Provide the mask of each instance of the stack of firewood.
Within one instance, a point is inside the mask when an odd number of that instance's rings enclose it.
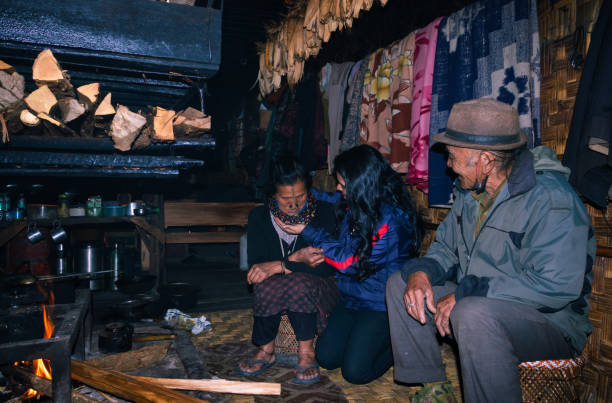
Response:
[[[4,144],[10,141],[10,135],[16,134],[86,137],[102,137],[111,136],[117,149],[123,151],[145,147],[152,142],[173,141],[177,138],[199,136],[211,128],[211,117],[191,107],[177,113],[158,106],[146,111],[139,110],[135,112],[122,105],[112,106],[112,93],[103,91],[99,83],[91,83],[74,88],[66,71],[62,70],[51,50],[45,49],[36,58],[32,67],[32,78],[38,88],[29,94],[25,94],[25,79],[9,65],[0,60],[0,127]]]
[[[265,44],[260,46],[259,73],[258,77],[261,95],[266,95],[281,87],[282,79],[285,75],[289,85],[294,85],[302,78],[304,63],[309,57],[318,54],[322,44],[329,40],[332,32],[351,27],[354,18],[358,17],[361,10],[368,11],[372,6],[374,0],[302,0],[290,4],[287,17],[280,25],[268,28],[268,40]],[[388,0],[379,0],[382,5],[386,5]]]

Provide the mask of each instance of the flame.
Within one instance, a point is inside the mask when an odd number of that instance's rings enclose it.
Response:
[[[35,375],[50,380],[52,379],[50,363],[48,359],[37,359],[32,362],[33,371]],[[53,335],[54,325],[51,319],[49,310],[48,310],[46,305],[42,304],[43,310],[44,333],[43,338],[49,338]],[[37,391],[31,388],[30,388],[24,393],[23,398],[32,398],[38,395]],[[54,293],[50,291],[49,298],[49,304],[54,305]]]

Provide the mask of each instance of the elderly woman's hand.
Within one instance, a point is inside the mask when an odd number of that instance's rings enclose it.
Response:
[[[289,261],[301,262],[306,264],[313,268],[319,265],[324,262],[325,258],[323,254],[323,249],[316,248],[310,246],[300,249],[289,256]]]
[[[284,231],[289,234],[297,235],[301,233],[306,226],[307,225],[301,224],[294,224],[292,225],[283,223],[281,220],[276,217],[274,217],[274,219],[278,226]]]
[[[247,275],[247,280],[249,284],[257,284],[262,282],[273,275],[281,272],[281,261],[273,261],[271,262],[267,262],[254,264],[250,269]]]

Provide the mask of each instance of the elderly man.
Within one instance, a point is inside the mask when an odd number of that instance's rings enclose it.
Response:
[[[591,223],[585,208],[566,180],[569,170],[561,165],[550,148],[540,147],[530,151],[525,148],[526,136],[520,132],[517,111],[508,105],[491,99],[480,99],[455,104],[450,114],[446,131],[435,136],[435,140],[448,146],[448,166],[457,174],[455,201],[449,214],[438,228],[436,238],[423,258],[411,260],[387,282],[387,301],[394,358],[395,379],[401,382],[426,384],[414,397],[412,401],[452,401],[452,385],[447,381],[435,331],[456,341],[458,346],[464,397],[467,402],[521,402],[521,393],[517,365],[524,361],[571,358],[581,353],[592,328],[588,316],[595,242]]]

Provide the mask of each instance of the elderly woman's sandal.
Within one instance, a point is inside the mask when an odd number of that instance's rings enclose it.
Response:
[[[247,377],[251,377],[259,375],[267,369],[271,367],[276,364],[276,360],[273,355],[275,353],[269,353],[264,350],[261,350],[268,355],[272,355],[272,361],[268,361],[263,359],[259,359],[254,361],[252,361],[250,357],[247,362],[248,368],[251,368],[257,365],[261,365],[260,368],[254,371],[248,371],[244,370],[238,365],[235,369],[235,371],[243,376]]]
[[[295,371],[303,375],[308,370],[312,368],[317,368],[317,374],[315,377],[308,379],[301,379],[296,376],[292,379],[292,383],[297,384],[304,385],[308,385],[316,383],[320,381],[320,370],[319,365],[315,363],[304,368],[303,368],[298,365],[294,366]]]

